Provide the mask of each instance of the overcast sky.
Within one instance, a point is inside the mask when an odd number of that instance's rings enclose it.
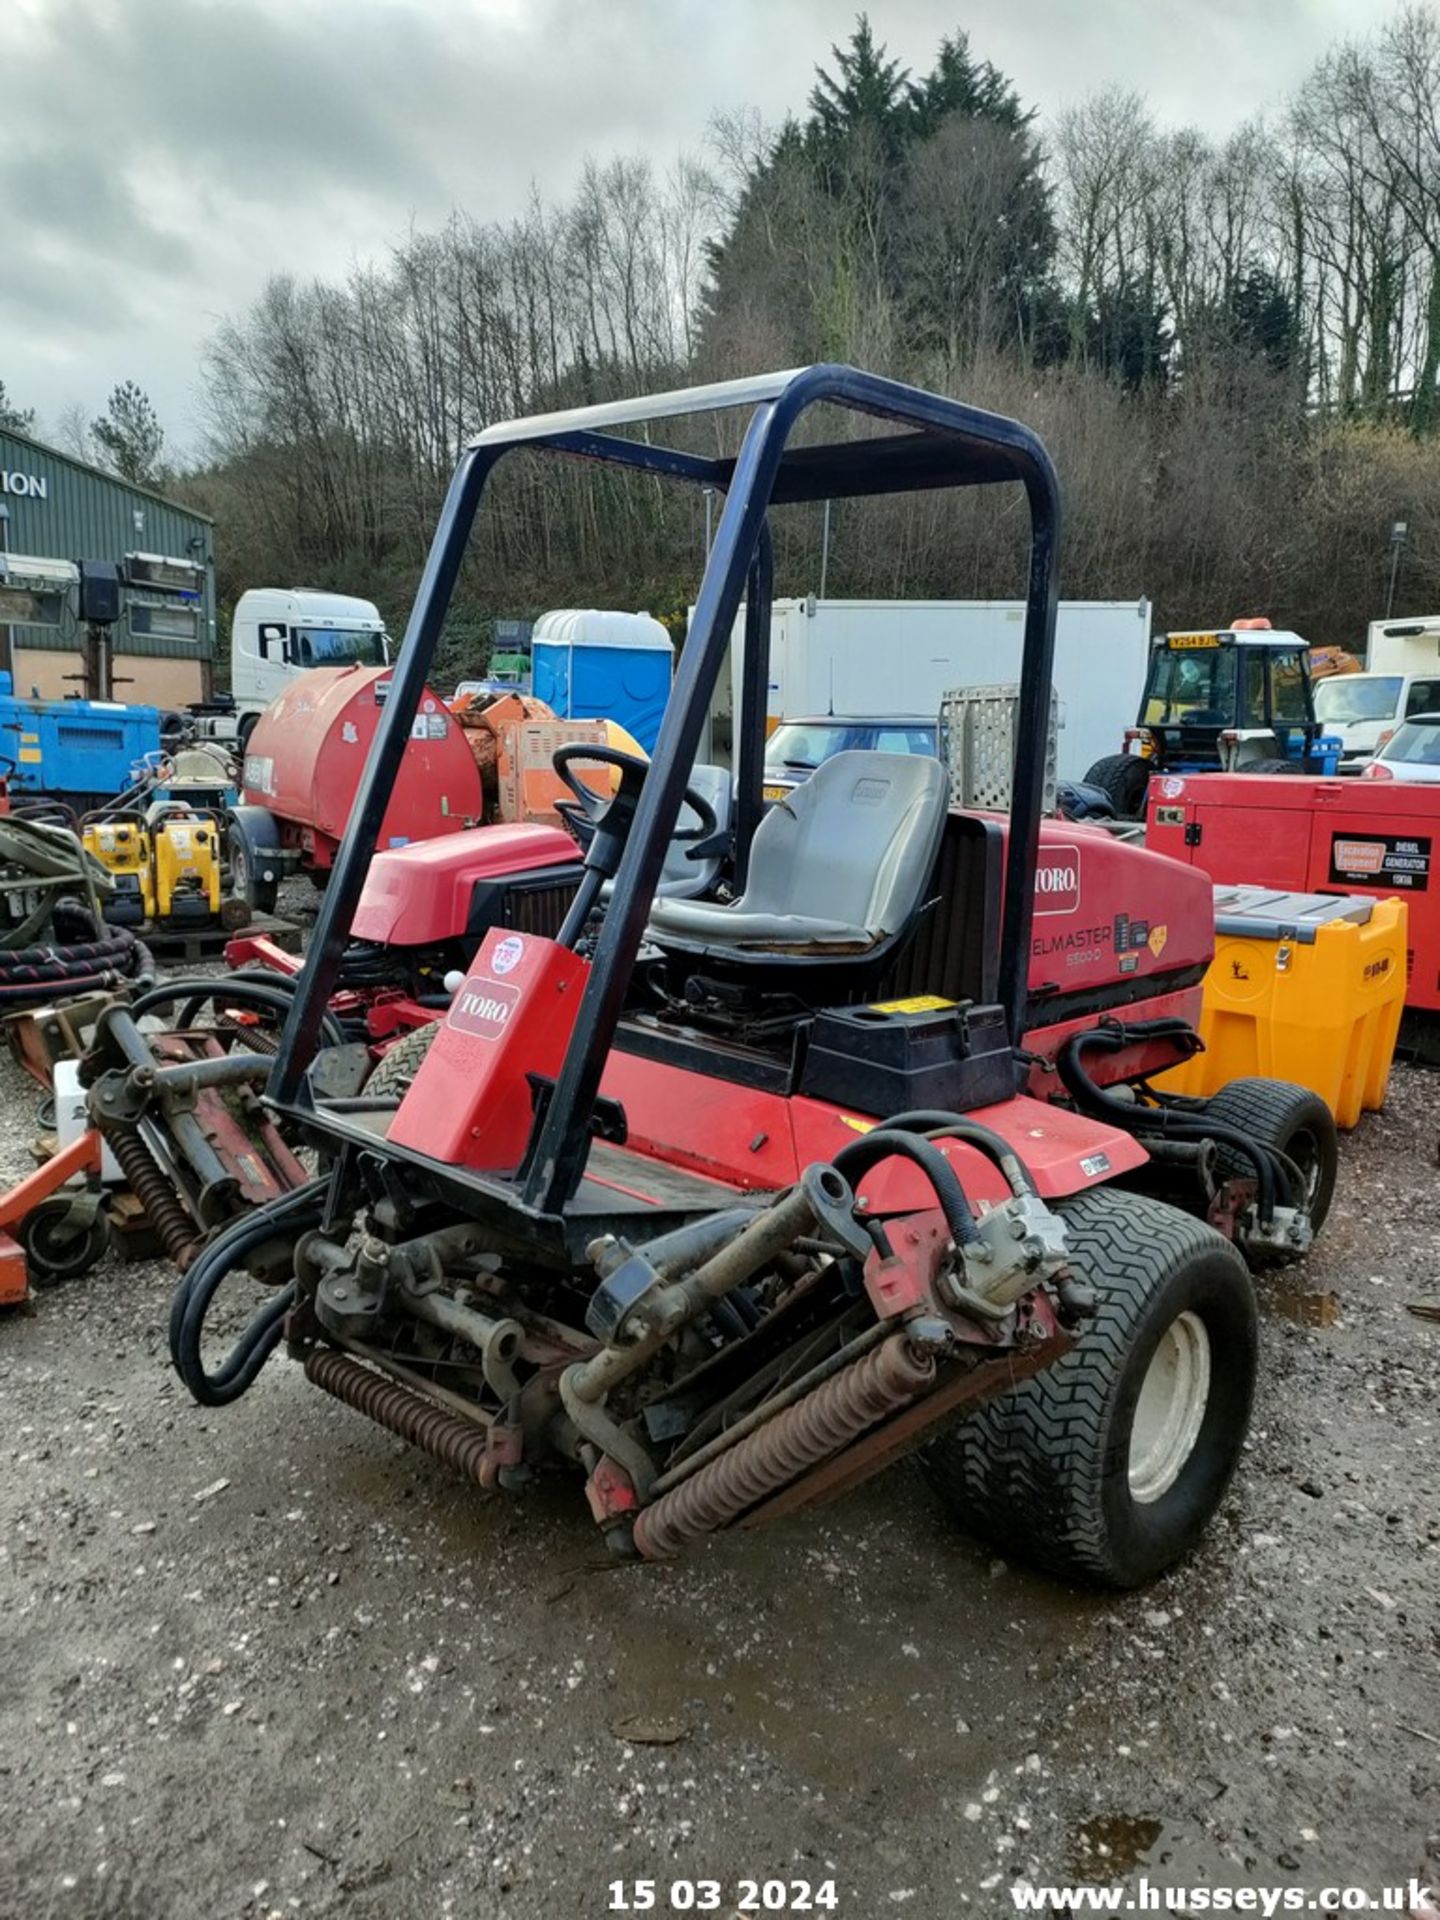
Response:
[[[484,218],[516,211],[534,180],[546,194],[564,195],[586,156],[643,150],[661,163],[702,142],[711,113],[752,104],[769,120],[802,107],[817,63],[853,23],[851,0],[3,0],[5,85],[0,144],[0,373],[15,403],[36,406],[45,426],[73,402],[98,412],[113,384],[132,376],[151,394],[172,440],[186,450],[196,441],[198,355],[218,316],[245,308],[272,272],[332,276],[383,248],[411,222],[436,224],[456,205]],[[963,25],[976,54],[995,61],[1044,115],[1112,81],[1148,92],[1158,117],[1224,131],[1253,112],[1277,106],[1331,41],[1384,20],[1386,0],[872,0],[875,30],[909,66],[926,68],[941,35]]]

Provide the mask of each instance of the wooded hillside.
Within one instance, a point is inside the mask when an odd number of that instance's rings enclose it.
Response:
[[[957,30],[925,72],[907,73],[861,16],[848,44],[829,50],[808,101],[778,129],[743,114],[714,122],[706,150],[661,173],[637,158],[593,161],[566,202],[532,201],[508,221],[484,225],[458,211],[440,232],[413,232],[342,285],[274,279],[253,309],[219,328],[205,370],[212,462],[182,484],[221,522],[222,592],[270,580],[340,586],[376,597],[393,623],[403,622],[457,448],[480,424],[536,409],[829,358],[850,361],[1019,414],[1047,437],[1067,491],[1061,589],[1070,597],[1153,597],[1160,625],[1192,625],[1262,612],[1320,642],[1356,642],[1384,608],[1394,519],[1408,522],[1397,607],[1440,597],[1440,17],[1425,5],[1400,11],[1371,40],[1328,53],[1294,101],[1223,139],[1155,125],[1142,98],[1115,87],[1047,124]],[[704,545],[701,500],[577,468],[559,487],[508,471],[467,572],[446,653],[450,669],[481,666],[491,619],[570,603],[647,607],[676,623],[693,592]],[[827,587],[835,595],[1011,595],[1021,580],[1023,514],[1016,499],[937,496],[836,506]],[[777,517],[777,592],[818,587],[820,510],[792,508]]]

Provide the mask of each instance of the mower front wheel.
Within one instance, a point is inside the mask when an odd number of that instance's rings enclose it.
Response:
[[[1131,1589],[1155,1577],[1196,1545],[1219,1505],[1243,1449],[1258,1362],[1256,1305],[1249,1274],[1237,1251],[1217,1231],[1156,1199],[1117,1189],[1098,1189],[1062,1205],[1075,1276],[1095,1289],[1099,1303],[1071,1351],[1050,1367],[969,1416],[928,1446],[922,1462],[934,1486],[960,1523],[1004,1552],[1066,1578]]]
[[[1149,763],[1141,757],[1121,754],[1106,756],[1094,763],[1085,777],[1086,783],[1098,786],[1108,795],[1118,818],[1132,820],[1145,818],[1147,792],[1150,773]]]
[[[381,1057],[365,1083],[364,1091],[367,1096],[394,1095],[402,1099],[428,1053],[438,1027],[437,1023],[417,1028],[393,1043]]]

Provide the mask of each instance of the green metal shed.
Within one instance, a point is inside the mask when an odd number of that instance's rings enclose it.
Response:
[[[144,554],[187,562],[204,571],[199,603],[133,584],[122,587],[123,613],[113,633],[118,698],[176,707],[207,688],[215,647],[214,526],[208,516],[73,457],[13,429],[0,426],[0,549],[10,554],[71,561],[105,561],[124,568],[127,555]],[[41,655],[79,655],[78,617],[59,629],[16,625],[11,629],[17,691],[28,692],[33,681],[49,696],[76,689],[58,684],[71,677],[63,660],[42,660]],[[194,634],[188,633],[187,609],[195,611]]]

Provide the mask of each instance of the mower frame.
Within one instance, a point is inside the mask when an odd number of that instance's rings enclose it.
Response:
[[[563,1216],[584,1175],[601,1075],[615,1035],[662,866],[742,600],[746,603],[745,657],[739,722],[735,865],[741,881],[760,816],[772,572],[768,515],[772,506],[963,486],[1015,483],[1024,488],[1030,515],[1028,579],[998,988],[1013,1043],[1023,1030],[1053,659],[1061,506],[1057,476],[1041,439],[1017,421],[845,366],[823,365],[532,417],[489,427],[470,442],[450,483],[382,714],[283,1034],[266,1100],[333,1148],[373,1152],[380,1143],[356,1117],[316,1107],[307,1082],[355,908],[488,480],[502,460],[519,450],[620,467],[721,492],[725,500],[660,733],[614,885],[563,1064],[532,1125],[527,1152],[514,1178],[447,1169],[389,1142],[384,1153],[512,1239],[564,1242]],[[709,457],[653,441],[652,422],[749,410],[737,454]],[[822,403],[887,424],[893,431],[815,444],[791,444],[804,417]]]

